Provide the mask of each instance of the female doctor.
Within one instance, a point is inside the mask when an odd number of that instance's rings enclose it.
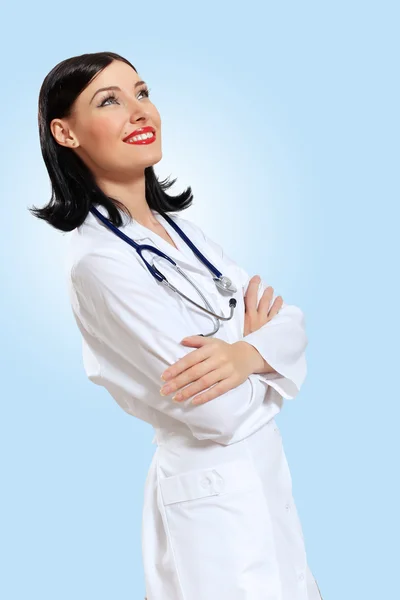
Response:
[[[124,411],[154,426],[156,448],[144,489],[142,547],[147,600],[320,600],[319,589],[308,565],[303,535],[292,492],[292,484],[279,430],[274,420],[285,400],[296,396],[306,376],[305,352],[307,341],[303,312],[296,306],[286,304],[257,278],[251,277],[194,223],[177,215],[192,203],[191,187],[175,197],[165,191],[175,182],[159,181],[152,166],[162,160],[160,115],[149,97],[149,89],[129,60],[108,51],[72,57],[56,65],[45,78],[40,91],[38,116],[41,150],[52,185],[52,198],[46,207],[30,209],[32,213],[59,230],[72,232],[66,262],[66,271],[73,314],[82,336],[84,368],[90,380],[106,388]]]

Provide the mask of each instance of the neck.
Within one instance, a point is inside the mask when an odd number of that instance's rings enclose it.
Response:
[[[145,196],[145,176],[144,173],[127,181],[119,181],[102,178],[97,178],[97,183],[105,194],[120,201],[124,206],[128,208],[134,220],[146,227],[158,226],[159,222],[155,218],[152,213]]]

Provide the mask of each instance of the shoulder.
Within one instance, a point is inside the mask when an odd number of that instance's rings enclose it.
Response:
[[[208,238],[205,232],[203,227],[197,224],[193,221],[183,217],[179,214],[175,215],[170,215],[171,217],[184,232],[188,235],[192,236],[196,238],[202,242],[207,242]]]
[[[101,282],[110,286],[117,285],[121,280],[129,278],[129,280],[140,278],[143,271],[139,264],[135,254],[126,252],[124,248],[105,246],[101,246],[91,250],[78,257],[71,267],[71,278],[75,283],[90,282]]]
[[[96,234],[87,231],[85,236],[77,231],[75,237],[71,237],[65,264],[67,277],[71,279],[74,284],[84,281],[92,281],[102,279],[106,282],[109,278],[117,279],[125,274],[130,276],[134,273],[140,274],[143,269],[140,263],[137,252],[129,244],[121,243],[121,239],[109,232]]]

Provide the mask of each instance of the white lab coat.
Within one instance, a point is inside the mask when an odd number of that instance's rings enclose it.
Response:
[[[123,410],[153,426],[157,445],[145,484],[143,512],[142,547],[147,600],[320,600],[318,587],[307,563],[303,534],[292,493],[292,482],[281,439],[274,417],[280,410],[284,399],[294,399],[306,376],[305,350],[307,343],[303,313],[298,307],[284,303],[278,315],[257,331],[244,337],[244,297],[250,276],[196,225],[178,214],[169,214],[208,259],[237,285],[237,304],[232,320],[222,322],[216,337],[231,343],[243,339],[252,344],[279,374],[251,374],[242,385],[203,405],[192,406],[189,399],[182,403],[172,402],[172,395],[160,396],[161,372],[194,349],[179,344],[184,337],[211,332],[214,322],[211,317],[156,281],[135,251],[90,213],[84,223],[71,234],[66,264],[72,310],[82,336],[84,368],[90,380],[106,388]],[[223,296],[216,288],[209,271],[162,216],[153,210],[153,214],[168,232],[178,249],[147,228],[135,222],[123,225],[121,230],[137,242],[152,244],[173,258],[201,288],[218,314],[230,315],[229,296]],[[167,261],[156,258],[155,262],[171,283],[200,304],[201,298],[190,284],[169,267]],[[263,281],[259,288],[258,301],[267,285]]]

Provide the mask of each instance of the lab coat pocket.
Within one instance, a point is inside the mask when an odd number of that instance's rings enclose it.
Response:
[[[170,542],[173,549],[185,598],[195,600],[228,598],[232,600],[244,600],[250,598],[257,600],[279,599],[279,580],[270,515],[260,478],[251,459],[241,458],[228,462],[220,463],[210,467],[188,471],[170,477],[160,478],[159,482]]]

